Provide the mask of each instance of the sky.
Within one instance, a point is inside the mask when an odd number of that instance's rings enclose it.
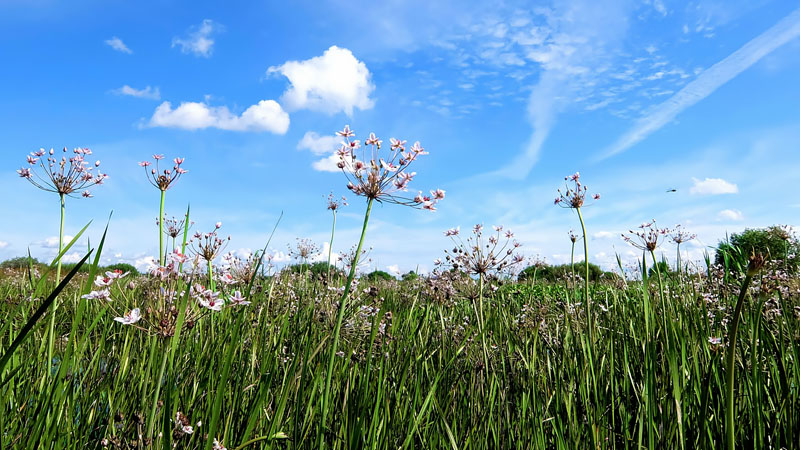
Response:
[[[349,194],[344,175],[334,167],[335,133],[348,123],[362,141],[373,131],[387,143],[390,137],[420,142],[429,154],[415,162],[411,192],[441,188],[447,192],[434,213],[391,204],[376,204],[366,234],[371,269],[427,272],[452,243],[442,232],[455,226],[468,231],[474,224],[501,225],[514,231],[524,254],[554,264],[570,261],[569,231],[581,228],[575,212],[552,205],[565,176],[580,171],[582,181],[602,198],[584,208],[590,260],[610,269],[616,265],[615,255],[632,262],[640,253],[622,240],[619,234],[655,218],[659,226],[681,225],[699,236],[683,247],[685,260],[698,260],[729,233],[776,224],[798,225],[800,169],[800,2],[781,0],[466,1],[188,1],[0,0],[0,122],[3,128],[0,143],[0,260],[28,253],[47,261],[56,253],[59,218],[58,195],[36,189],[17,174],[29,153],[40,148],[89,147],[109,179],[91,191],[94,197],[66,200],[66,235],[73,235],[90,221],[88,242],[97,243],[113,210],[103,262],[128,262],[143,269],[157,252],[159,191],[149,184],[139,162],[158,154],[185,158],[186,174],[166,193],[166,216],[182,216],[190,204],[195,231],[211,231],[220,220],[220,233],[232,236],[228,250],[242,254],[264,246],[277,219],[284,214],[269,247],[281,262],[297,238],[309,238],[327,252],[332,218],[325,197],[346,195],[349,205],[339,212],[333,253],[345,252],[358,241],[366,200]],[[87,245],[83,240],[65,259],[76,260]],[[674,262],[675,248],[666,242],[659,250]]]

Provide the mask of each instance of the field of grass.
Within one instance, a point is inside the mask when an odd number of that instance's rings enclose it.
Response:
[[[333,370],[327,428],[320,427],[327,360],[343,278],[300,272],[253,278],[251,303],[214,311],[189,305],[188,284],[205,282],[204,275],[165,279],[149,276],[121,278],[110,286],[113,302],[80,298],[87,276],[78,274],[61,294],[56,319],[53,361],[47,361],[47,326],[36,326],[12,357],[2,375],[0,433],[1,448],[201,448],[216,444],[228,448],[311,448],[324,441],[328,448],[718,448],[724,441],[726,329],[741,281],[712,270],[695,274],[664,274],[662,290],[657,280],[601,282],[590,285],[592,322],[588,327],[581,289],[571,290],[568,284],[536,281],[491,283],[496,289],[485,289],[483,335],[472,312],[477,282],[467,277],[420,278],[409,281],[360,281],[350,295]],[[795,448],[800,440],[799,296],[765,278],[757,279],[744,305],[735,360],[736,444],[745,448]],[[6,270],[0,284],[3,353],[43,299],[31,297],[31,283],[24,271]],[[113,320],[133,306],[141,308],[143,319],[132,327]],[[225,293],[249,290],[244,279],[218,288]],[[163,302],[165,285],[176,293],[174,302]],[[207,434],[216,416],[218,425],[212,437]],[[41,291],[52,289],[52,279]]]

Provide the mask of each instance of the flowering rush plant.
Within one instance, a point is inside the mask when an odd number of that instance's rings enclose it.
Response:
[[[344,173],[348,180],[347,188],[357,195],[382,202],[400,204],[435,211],[436,202],[445,198],[445,191],[440,189],[431,190],[429,195],[424,195],[421,190],[413,197],[407,195],[409,185],[416,173],[409,170],[410,165],[420,156],[428,154],[418,141],[406,149],[407,140],[391,138],[389,151],[383,151],[383,142],[372,132],[362,145],[360,141],[351,139],[356,133],[347,126],[336,134],[345,139],[337,153],[340,159],[337,165]]]
[[[37,187],[45,191],[58,193],[63,196],[75,196],[80,195],[87,198],[92,197],[88,189],[96,185],[102,184],[109,176],[98,171],[95,175],[92,171],[100,166],[99,160],[91,164],[85,160],[87,156],[92,155],[92,151],[87,148],[75,148],[71,156],[67,157],[68,149],[64,146],[62,158],[57,158],[53,149],[46,152],[43,148],[27,156],[27,161],[30,167],[18,169],[17,173]]]
[[[504,230],[504,226],[493,226],[494,233],[484,234],[483,224],[477,224],[472,229],[472,235],[462,240],[459,228],[449,229],[443,233],[454,241],[455,246],[451,251],[445,250],[445,260],[438,259],[434,262],[437,267],[448,267],[481,277],[500,274],[505,270],[524,262],[524,256],[514,252],[522,245],[514,239],[514,234],[509,230]]]

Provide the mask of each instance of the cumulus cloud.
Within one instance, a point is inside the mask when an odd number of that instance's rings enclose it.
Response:
[[[0,249],[4,249],[8,247],[9,245],[9,243],[5,241],[0,241]]]
[[[33,244],[42,248],[57,249],[59,245],[59,236],[52,236],[40,241]],[[64,236],[63,241],[65,245],[70,242],[73,238],[73,236]]]
[[[744,219],[742,212],[738,210],[732,209],[726,209],[719,212],[717,216],[719,220],[728,221],[740,221]]]
[[[394,265],[390,265],[386,266],[386,268],[387,272],[398,277],[401,273],[399,266],[400,265],[395,264]]]
[[[332,45],[323,55],[302,61],[289,61],[279,66],[272,66],[267,71],[268,75],[279,73],[289,79],[290,85],[281,98],[283,104],[290,110],[307,109],[332,114],[342,111],[351,116],[354,109],[366,110],[373,107],[374,102],[369,96],[375,88],[371,81],[371,75],[365,64],[357,59],[350,50]]]
[[[209,19],[205,19],[199,26],[191,26],[184,37],[174,37],[172,41],[172,47],[179,47],[183,53],[207,58],[211,56],[215,42],[211,35],[223,28]]]
[[[115,36],[110,39],[103,41],[114,50],[124,53],[131,54],[133,53],[120,38]]]
[[[332,135],[328,136],[321,136],[317,133],[313,131],[307,131],[297,145],[297,149],[302,150],[308,150],[317,155],[322,155],[329,154],[338,148],[341,142],[341,138]]]
[[[153,88],[149,85],[142,89],[137,89],[132,87],[128,85],[125,85],[120,88],[113,90],[112,92],[117,95],[121,95],[156,100],[160,100],[160,92],[158,87]]]
[[[327,172],[339,172],[343,169],[338,168],[337,165],[340,160],[339,156],[334,153],[325,158],[312,162],[312,168],[318,171]]]
[[[593,234],[592,233],[592,237],[595,239],[606,239],[617,236],[617,234],[609,231],[600,231]]]
[[[157,262],[156,262],[154,257],[150,256],[145,256],[147,257],[142,257],[134,260],[133,264],[139,272],[144,273],[148,272],[158,266]]]
[[[205,103],[193,102],[183,102],[177,108],[173,109],[171,103],[166,101],[157,107],[149,122],[149,126],[158,127],[177,128],[191,130],[210,128],[215,128],[232,131],[267,132],[278,134],[285,134],[288,129],[290,120],[288,115],[275,100],[262,100],[258,104],[250,106],[240,115],[235,115],[225,106],[211,106]]]
[[[720,178],[705,178],[703,181],[696,178],[693,178],[694,183],[690,190],[690,194],[709,195],[732,194],[738,193],[738,189],[737,185]]]

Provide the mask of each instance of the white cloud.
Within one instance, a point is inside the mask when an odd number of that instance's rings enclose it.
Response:
[[[732,194],[738,193],[738,189],[737,185],[720,178],[705,178],[703,181],[696,178],[693,178],[694,183],[690,190],[690,194],[709,195]]]
[[[341,138],[332,135],[328,136],[321,136],[317,133],[313,131],[307,131],[297,145],[298,150],[302,150],[306,149],[317,155],[329,154],[336,150],[342,142]]]
[[[365,110],[372,108],[375,102],[369,97],[375,87],[371,81],[371,75],[365,64],[354,57],[350,50],[332,46],[321,55],[304,61],[289,61],[281,65],[268,68],[267,74],[280,73],[288,79],[291,85],[282,96],[282,103],[290,110],[308,109],[333,114],[341,111],[351,116],[354,108]]]
[[[70,252],[72,253],[68,253],[64,254],[61,260],[62,263],[71,264],[79,262],[85,255],[81,254],[78,252]]]
[[[0,241],[0,249],[4,249],[8,247],[9,245],[9,243],[5,241]]]
[[[290,120],[288,115],[275,100],[262,100],[257,104],[251,106],[238,116],[230,112],[226,106],[210,106],[206,103],[192,102],[184,102],[173,110],[170,102],[164,102],[157,107],[149,122],[149,126],[156,127],[178,128],[192,130],[210,128],[215,128],[232,131],[269,132],[277,134],[285,134],[288,129]]]
[[[209,19],[204,19],[200,26],[194,27],[190,27],[185,37],[174,37],[172,41],[172,47],[180,47],[181,51],[186,54],[191,53],[197,56],[208,58],[212,53],[215,40],[211,37],[214,32],[220,31],[222,27]]]
[[[158,87],[153,88],[149,85],[142,89],[137,89],[132,87],[128,85],[124,85],[123,87],[111,91],[115,94],[135,97],[156,100],[160,99],[160,92]]]
[[[617,233],[613,233],[608,231],[600,231],[593,234],[591,236],[595,239],[606,239],[611,238],[617,236]]]
[[[744,219],[742,212],[738,210],[730,209],[726,209],[719,212],[717,216],[719,220],[732,221],[740,221]]]
[[[134,261],[133,264],[139,272],[144,273],[148,272],[158,266],[157,262],[156,262],[154,257],[150,256],[139,258]]]
[[[387,272],[398,277],[401,273],[399,266],[400,265],[395,264],[394,265],[390,265],[386,266],[386,268]]]
[[[338,168],[337,165],[340,161],[340,159],[338,155],[334,153],[325,158],[312,162],[312,168],[318,171],[327,172],[339,172],[343,169]]]
[[[729,81],[779,47],[800,35],[800,9],[797,9],[763,33],[750,41],[733,53],[705,71],[670,98],[653,109],[651,113],[639,119],[633,127],[619,138],[606,152],[603,159],[622,152],[635,145],[671,121],[686,108],[690,107],[714,92],[718,88]]]
[[[114,50],[124,53],[131,54],[133,53],[131,49],[129,49],[121,39],[115,36],[110,39],[103,41]]]
[[[42,248],[57,249],[59,245],[59,236],[52,236],[40,241],[33,244]],[[66,245],[73,239],[73,236],[64,236],[63,240],[63,244]]]
[[[269,252],[272,257],[271,260],[274,263],[282,263],[291,261],[291,255],[288,254],[282,251],[279,251],[273,250]]]

